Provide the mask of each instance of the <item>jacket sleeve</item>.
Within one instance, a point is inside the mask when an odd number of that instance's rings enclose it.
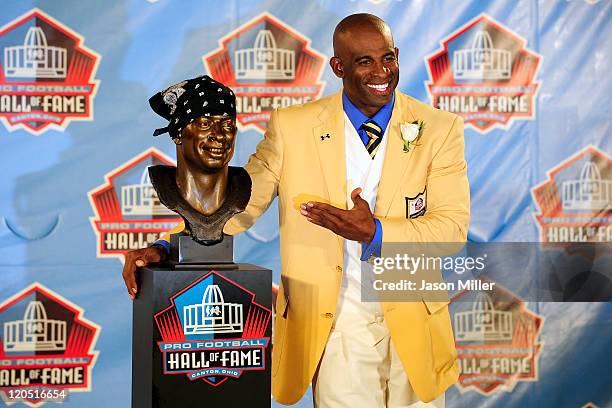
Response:
[[[463,119],[457,116],[453,122],[449,131],[439,148],[434,152],[427,178],[427,209],[424,215],[413,219],[401,217],[380,218],[383,234],[383,249],[386,242],[466,242],[470,213],[470,197],[466,163],[464,155]]]
[[[274,110],[271,115],[268,128],[262,140],[258,145],[255,152],[244,167],[250,176],[252,183],[251,196],[247,206],[243,212],[236,215],[227,222],[224,228],[224,232],[229,235],[235,235],[244,231],[251,227],[262,214],[268,209],[278,192],[283,162],[284,150],[282,134],[280,128],[278,111]]]

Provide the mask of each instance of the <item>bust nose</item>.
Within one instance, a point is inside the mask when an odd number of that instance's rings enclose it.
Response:
[[[226,137],[224,131],[223,133],[222,127],[223,125],[219,123],[213,123],[211,127],[209,136],[208,137],[219,142],[224,142]]]
[[[212,133],[212,137],[216,139],[217,141],[222,142],[225,140],[225,136],[223,132],[220,131],[220,129],[215,129]]]

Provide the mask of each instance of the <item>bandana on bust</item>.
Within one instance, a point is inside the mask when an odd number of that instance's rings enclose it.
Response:
[[[199,77],[179,82],[156,94],[149,99],[150,106],[156,113],[169,121],[168,127],[156,129],[152,135],[156,136],[168,132],[172,138],[179,138],[184,127],[199,117],[204,116],[236,116],[236,99],[233,91],[221,83],[214,80],[205,74]]]

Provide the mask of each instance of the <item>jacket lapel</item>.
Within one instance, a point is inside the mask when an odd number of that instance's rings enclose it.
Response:
[[[341,92],[332,97],[327,105],[322,111],[319,117],[320,123],[313,128],[313,133],[314,143],[317,149],[321,167],[324,175],[330,202],[330,204],[340,208],[346,209],[346,180],[345,147],[344,122],[341,97]]]
[[[324,107],[319,116],[320,123],[313,127],[313,132],[312,136],[317,150],[321,168],[324,175],[326,185],[330,204],[339,208],[346,209],[346,179],[344,119],[341,96],[341,92],[330,98],[328,104]],[[341,257],[343,252],[344,240],[341,236],[337,236]]]
[[[409,167],[410,160],[416,149],[414,147],[410,148],[409,152],[403,152],[403,143],[400,130],[400,124],[416,120],[410,109],[409,100],[398,92],[395,92],[395,102],[388,128],[385,137],[388,137],[383,167],[379,184],[376,202],[375,214],[383,217],[387,216],[391,203],[399,188],[404,178]]]

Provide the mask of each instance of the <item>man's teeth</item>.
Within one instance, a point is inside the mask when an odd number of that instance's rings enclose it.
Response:
[[[374,89],[379,91],[383,91],[387,89],[388,85],[388,83],[384,83],[386,84],[367,84],[367,86]]]
[[[213,153],[219,154],[224,152],[224,149],[220,148],[213,148],[207,147],[205,149]]]

